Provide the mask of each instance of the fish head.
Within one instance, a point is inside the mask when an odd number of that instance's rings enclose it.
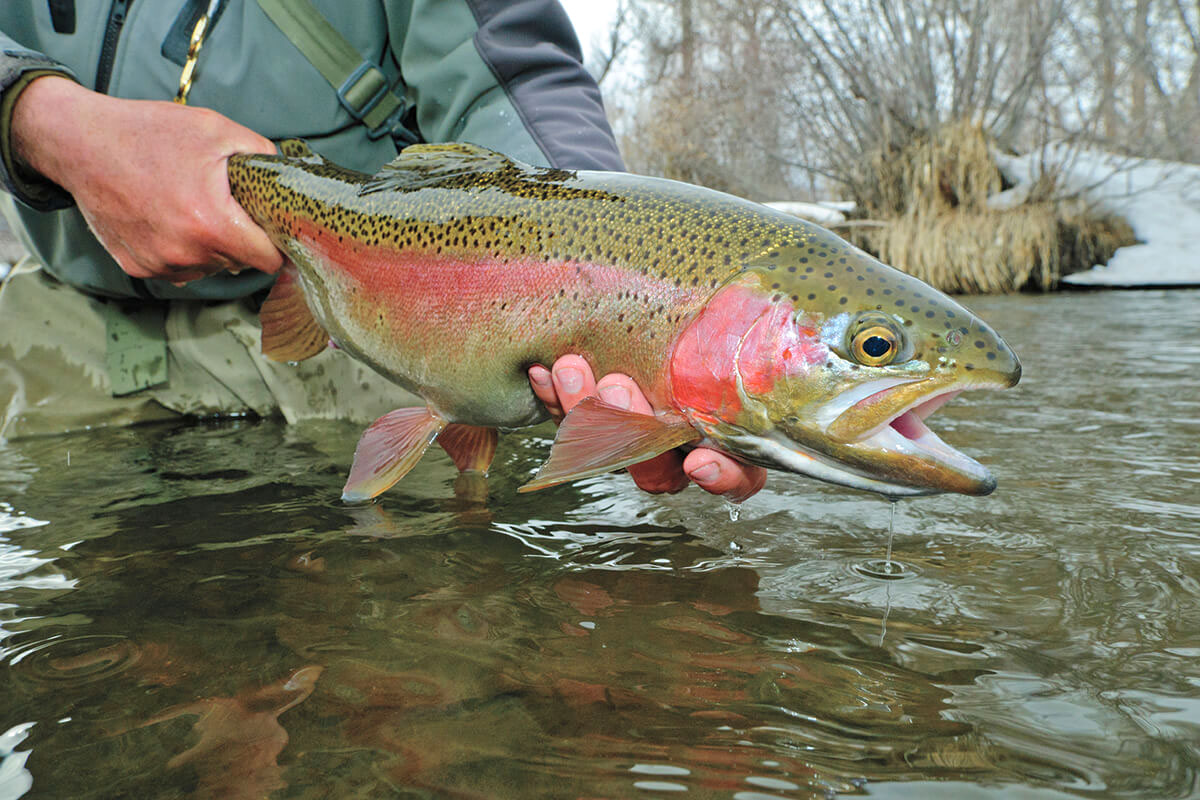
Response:
[[[676,341],[669,366],[675,407],[715,446],[749,462],[804,474],[833,483],[896,497],[945,492],[984,495],[994,490],[997,481],[983,465],[946,444],[924,422],[932,413],[962,391],[1013,387],[1022,371],[1016,355],[996,332],[963,306],[919,280],[883,264],[829,233],[797,245],[767,251],[719,289]]]

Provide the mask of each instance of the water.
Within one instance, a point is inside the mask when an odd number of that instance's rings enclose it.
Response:
[[[978,299],[972,304],[1003,331],[1023,358],[1027,377],[1015,391],[962,396],[932,418],[945,437],[995,468],[1001,488],[992,498],[936,497],[902,502],[888,554],[890,504],[875,497],[777,474],[733,519],[720,500],[693,490],[667,499],[639,494],[621,474],[529,495],[514,493],[544,455],[548,429],[503,437],[495,473],[487,483],[458,477],[439,451],[375,507],[347,508],[337,498],[358,432],[353,426],[233,422],[133,429],[8,444],[0,454],[0,797],[56,798],[169,797],[736,798],[1186,798],[1200,791],[1200,292],[1178,291]]]

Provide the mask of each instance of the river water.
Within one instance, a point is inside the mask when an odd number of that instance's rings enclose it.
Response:
[[[1016,390],[961,396],[932,418],[941,435],[993,467],[1001,486],[990,498],[940,497],[904,501],[896,510],[892,573],[883,568],[891,508],[877,497],[779,474],[737,514],[695,489],[666,499],[642,494],[619,474],[523,496],[514,492],[544,457],[550,429],[507,435],[487,483],[460,479],[440,450],[374,507],[346,508],[337,498],[359,430],[351,425],[240,421],[107,431],[0,445],[0,798],[214,797],[697,798],[1180,798],[1200,796],[1200,291],[975,298],[970,304],[999,329],[1022,357],[1026,376]]]

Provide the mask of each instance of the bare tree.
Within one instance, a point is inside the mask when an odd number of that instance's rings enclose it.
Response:
[[[976,122],[1004,148],[1028,150],[1051,140],[1069,139],[1128,154],[1200,161],[1200,3],[1195,0],[624,0],[630,12],[625,24],[644,52],[644,81],[632,124],[627,127],[626,147],[634,166],[759,197],[832,180],[857,197],[870,195],[872,154],[895,152],[951,123]]]

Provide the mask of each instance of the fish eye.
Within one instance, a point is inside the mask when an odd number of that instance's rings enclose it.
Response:
[[[882,325],[874,325],[864,328],[855,333],[850,343],[850,352],[854,360],[861,364],[868,366],[883,366],[891,363],[895,360],[900,348],[897,333],[890,328]]]

